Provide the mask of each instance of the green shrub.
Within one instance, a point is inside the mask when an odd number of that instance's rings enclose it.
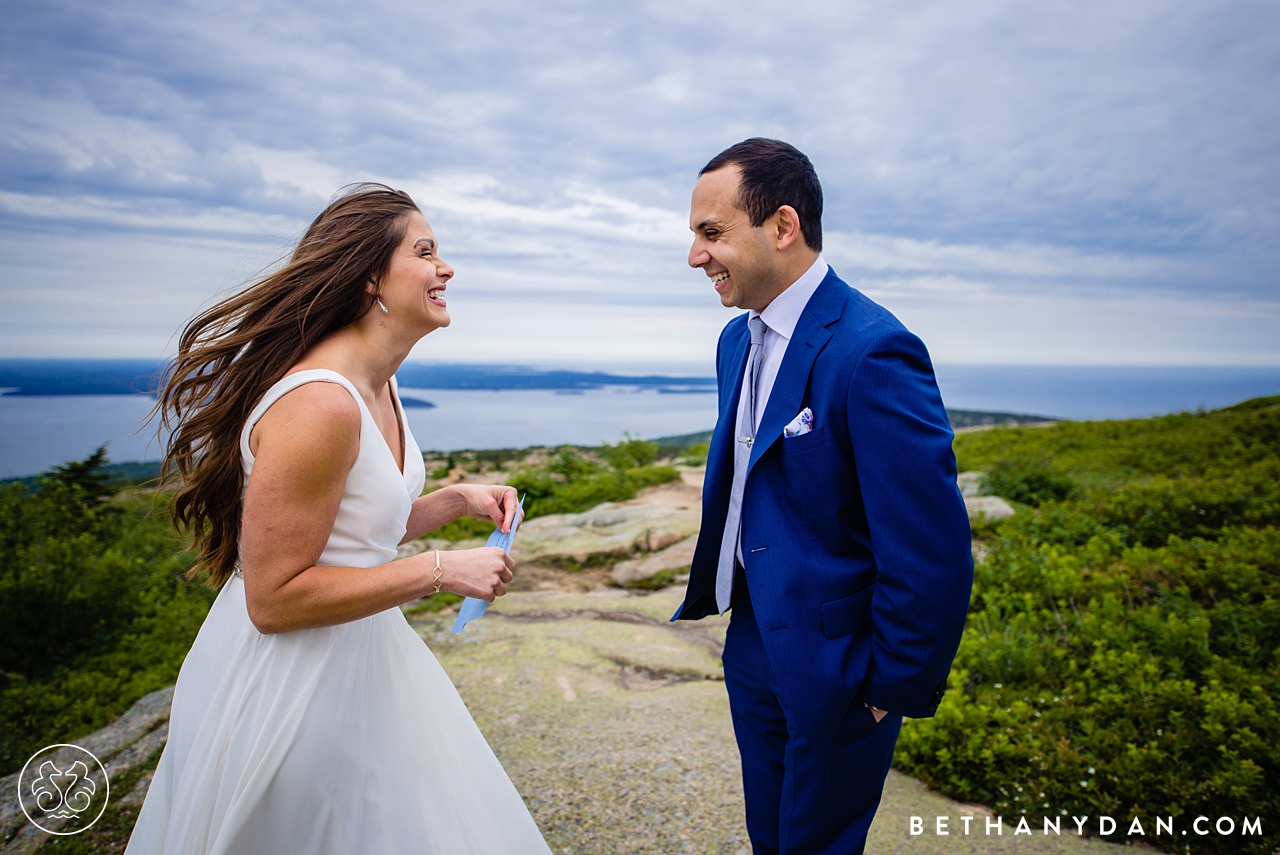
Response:
[[[1280,539],[1280,398],[1269,398],[1210,413],[967,434],[956,438],[957,454],[967,467],[991,466],[1001,459],[1044,460],[1078,487],[1066,498],[1053,498],[983,529],[987,557],[977,566],[970,616],[945,697],[936,717],[905,722],[895,758],[897,766],[956,798],[988,804],[1004,816],[1027,816],[1035,828],[1041,816],[1140,816],[1150,831],[1150,817],[1172,815],[1183,828],[1197,815],[1261,818],[1263,837],[1145,838],[1145,843],[1182,851],[1271,853],[1280,841]]]
[[[601,452],[604,459],[614,467],[621,470],[630,469],[648,466],[656,460],[659,448],[656,442],[642,440],[632,437],[628,434],[624,434],[624,439],[614,446],[606,444],[601,447]]]
[[[476,519],[465,515],[431,532],[430,537],[453,541],[466,540],[478,538],[487,538],[495,529],[494,524],[489,521]]]
[[[1069,497],[1075,490],[1075,485],[1069,478],[1054,470],[1046,458],[1030,460],[998,460],[983,479],[986,492],[1003,497],[1014,502],[1035,506],[1051,500],[1061,501]]]
[[[595,462],[569,446],[561,447],[543,468],[527,467],[516,472],[508,482],[522,494],[526,494],[525,511],[528,518],[557,513],[569,513],[583,511],[602,503],[633,498],[640,489],[680,479],[679,473],[672,467],[651,465],[657,454],[657,444],[628,438],[614,446],[601,446],[600,454],[610,465]]]
[[[1045,428],[1003,427],[957,435],[956,450],[962,470],[989,470],[1000,460],[1050,459],[1057,471],[1067,474],[1081,487],[1114,487],[1160,474],[1173,478],[1206,474],[1210,470],[1243,466],[1280,457],[1280,396],[1250,400],[1226,409],[1197,413],[1182,413],[1150,419],[1090,422],[1066,422]]]
[[[446,477],[453,469],[458,464],[454,454],[450,453],[439,467],[429,474],[432,479],[441,479]]]
[[[419,603],[405,610],[406,615],[414,615],[439,612],[453,605],[463,601],[463,597],[445,590],[424,599]]]
[[[511,485],[528,495],[525,506],[528,517],[559,513],[572,513],[586,510],[604,502],[631,499],[640,489],[680,479],[679,474],[672,466],[647,466],[623,470],[604,469],[566,481],[555,480],[548,473],[531,470],[519,471],[510,481]]]
[[[684,451],[685,456],[682,462],[686,465],[693,466],[700,466],[706,464],[709,453],[709,443],[701,443],[689,447]]]
[[[1037,513],[1018,516],[1004,524],[1004,530],[1034,539],[1081,546],[1104,529],[1116,535],[1126,545],[1162,546],[1172,535],[1216,539],[1224,527],[1280,525],[1280,458],[1243,465],[1234,469],[1217,469],[1204,474],[1173,478],[1159,474],[1116,487],[1090,490],[1071,502],[1046,504]]]
[[[172,683],[215,594],[182,578],[191,561],[164,514],[147,498],[104,500],[105,482],[96,478],[106,458],[98,454],[78,464],[68,464],[40,478],[34,491],[21,484],[0,487],[0,700],[0,775],[17,769],[33,751],[48,743],[75,738],[105,725],[145,694]]]

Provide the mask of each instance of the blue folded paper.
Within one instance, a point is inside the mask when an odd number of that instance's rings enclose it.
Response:
[[[459,634],[469,621],[478,619],[484,615],[488,605],[484,600],[468,597],[463,602],[452,630],[452,634]],[[486,543],[488,547],[496,546],[501,548],[509,554],[516,533],[523,517],[523,505],[527,495],[520,500],[517,512],[509,533],[503,533],[499,527],[491,534]]]

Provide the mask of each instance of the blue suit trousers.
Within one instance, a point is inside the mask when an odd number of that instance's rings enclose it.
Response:
[[[725,677],[736,738],[742,761],[747,830],[756,855],[858,855],[864,851],[867,833],[881,797],[901,723],[901,716],[889,712],[878,724],[866,706],[853,705],[831,737],[821,745],[811,744],[800,732],[781,699],[775,676],[768,660],[740,565],[735,580],[731,617],[723,655]]]

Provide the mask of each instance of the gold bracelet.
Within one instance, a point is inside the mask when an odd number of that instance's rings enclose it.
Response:
[[[441,586],[440,581],[442,577],[442,570],[440,558],[440,551],[436,549],[435,554],[436,560],[433,577],[434,593],[439,594],[441,591]]]

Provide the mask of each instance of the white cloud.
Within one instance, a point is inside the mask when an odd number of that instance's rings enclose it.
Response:
[[[888,293],[881,295],[884,304],[927,343],[936,363],[1111,365],[1280,365],[1280,343],[1273,331],[1280,327],[1280,301],[1244,303],[1225,305],[1215,301],[1123,293],[1104,296],[1057,293],[1033,296],[991,295],[984,299],[963,301],[907,299]]]
[[[130,170],[136,175],[146,174],[176,185],[190,184],[191,176],[177,169],[191,161],[191,149],[177,134],[161,125],[135,117],[105,114],[90,103],[70,98],[55,98],[6,89],[2,98],[6,120],[0,134],[3,144],[21,152],[57,157],[72,175],[97,169],[101,171]]]
[[[307,223],[281,214],[270,214],[223,206],[202,208],[186,205],[154,205],[141,208],[124,199],[89,196],[68,196],[38,195],[0,191],[0,203],[5,213],[23,218],[32,226],[44,221],[61,229],[73,224],[92,224],[111,229],[125,229],[153,233],[187,233],[197,236],[215,236],[236,235],[248,237],[298,234]]]
[[[246,161],[255,167],[265,183],[264,193],[269,197],[292,200],[301,199],[311,206],[322,207],[335,190],[349,181],[343,170],[333,164],[324,162],[304,152],[271,149],[240,142],[229,150],[229,157]]]
[[[571,180],[559,191],[541,198],[533,204],[510,201],[513,189],[494,176],[475,174],[446,174],[438,177],[425,177],[400,183],[422,206],[445,216],[487,228],[513,228],[521,232],[558,235],[568,233],[584,237],[666,247],[677,246],[687,240],[687,227],[680,212],[655,207],[614,195],[603,189]]]
[[[703,359],[724,314],[700,277],[686,268],[688,194],[698,168],[721,147],[751,134],[781,135],[811,154],[827,189],[826,257],[846,278],[922,323],[955,360],[1160,361],[1191,351],[1202,361],[1266,359],[1278,349],[1272,319],[1280,257],[1280,88],[1268,85],[1280,53],[1280,6],[1237,0],[1216,4],[1066,2],[870,3],[716,4],[670,0],[606,7],[580,0],[536,8],[502,0],[440,6],[371,1],[357,14],[340,2],[204,4],[53,0],[8,9],[0,71],[0,309],[25,324],[3,347],[16,354],[87,345],[118,353],[149,353],[160,329],[209,299],[208,282],[239,282],[240,259],[294,237],[342,183],[378,179],[409,190],[426,210],[459,274],[458,289],[505,320],[485,333],[450,331],[462,352],[488,353],[501,341],[535,342],[532,330],[553,330],[556,360]],[[97,306],[96,321],[111,334],[68,337],[29,301],[36,282],[50,304]],[[88,265],[58,250],[69,229],[95,253],[93,298],[81,301]],[[139,297],[137,282],[178,282],[156,310]],[[642,321],[657,334],[636,337],[625,324]],[[192,276],[182,259],[197,258],[210,268]],[[1140,331],[1125,342],[1113,317]]]
[[[1176,263],[1160,256],[1115,253],[1095,254],[1065,247],[1019,244],[1001,247],[970,244],[945,244],[935,240],[925,241],[896,236],[838,232],[824,234],[824,254],[833,264],[842,263],[856,269],[877,272],[927,271],[1039,279],[1082,278],[1105,279],[1122,282],[1172,273]]]

